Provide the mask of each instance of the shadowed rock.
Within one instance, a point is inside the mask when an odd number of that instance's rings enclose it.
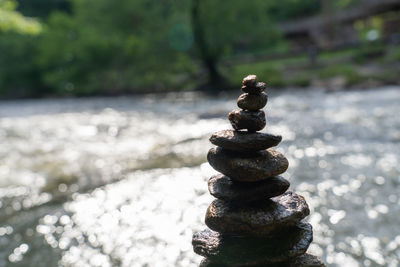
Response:
[[[277,196],[281,195],[289,188],[290,184],[287,180],[280,176],[274,177],[269,178],[265,180],[257,182],[236,182],[232,180],[228,177],[222,174],[218,174],[210,178],[208,182],[208,187],[210,194],[219,199],[231,201],[251,202],[252,201],[263,200]]]
[[[242,86],[241,90],[245,93],[253,94],[258,95],[264,91],[266,87],[266,84],[263,82],[259,82],[252,86],[246,85]]]
[[[282,138],[281,136],[264,133],[252,133],[245,131],[222,130],[215,133],[210,137],[210,142],[213,144],[226,149],[236,151],[242,151],[247,152],[263,150],[277,145],[281,142]]]
[[[290,267],[326,267],[326,265],[317,257],[313,255],[309,254],[304,254],[300,256],[299,256],[288,265]]]
[[[245,155],[241,153],[231,151],[219,147],[215,148],[211,148],[208,153],[207,157],[208,161],[213,168],[231,178],[232,180],[246,182],[251,182],[263,180],[284,173],[287,169],[289,164],[287,159],[282,154],[275,150],[271,149],[264,150]]]
[[[249,236],[238,236],[224,235],[207,229],[201,232],[194,234],[192,241],[194,251],[198,254],[208,258],[210,262],[217,264],[224,264],[231,267],[240,266],[248,266],[289,261],[287,260],[301,255],[305,253],[309,245],[312,241],[312,228],[310,224],[306,223],[300,223],[273,237]]]
[[[266,120],[264,111],[261,110],[257,111],[251,111],[241,110],[237,109],[232,111],[228,114],[228,119],[230,120],[232,127],[236,130],[246,129],[251,132],[259,131],[263,129],[266,125]]]
[[[241,95],[240,95],[237,101],[237,103],[238,107],[245,110],[256,111],[261,109],[264,108],[267,103],[268,99],[268,98],[267,94],[263,93],[259,94],[260,95],[255,94],[251,94],[245,93]]]
[[[212,202],[208,208],[206,213],[205,222],[208,227],[213,230],[221,233],[247,235],[267,235],[278,229],[290,226],[295,225],[308,215],[310,211],[305,199],[301,196],[292,192],[288,192],[275,198],[265,200],[259,203],[251,203],[251,205],[238,205],[234,203],[217,199]]]
[[[317,257],[306,253],[288,262],[274,263],[258,265],[253,265],[250,267],[326,267],[324,263]],[[215,263],[207,259],[203,259],[199,266],[200,267],[230,267],[227,265],[223,264]]]

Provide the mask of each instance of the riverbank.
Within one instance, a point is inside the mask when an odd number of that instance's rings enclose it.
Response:
[[[259,60],[253,57],[250,63],[238,63],[230,64],[224,68],[225,77],[234,77],[229,79],[231,84],[241,84],[236,77],[241,77],[249,73],[255,73],[264,78],[268,83],[270,87],[277,88],[291,87],[292,88],[307,88],[312,87],[325,88],[325,90],[364,89],[377,87],[387,85],[400,85],[400,46],[391,45],[374,44],[360,47],[349,48],[340,50],[323,52],[314,55],[304,54],[283,59]]]
[[[240,78],[250,74],[256,74],[263,80],[267,82],[269,90],[274,89],[281,90],[286,88],[297,89],[295,88],[308,89],[318,88],[327,91],[374,88],[389,85],[400,85],[400,47],[396,45],[385,45],[380,43],[332,51],[321,52],[311,55],[307,53],[289,56],[282,55],[244,55],[233,58],[227,58],[222,61],[219,68],[225,79],[226,84],[222,87],[218,87],[206,92],[216,94],[225,93],[224,90],[235,92],[240,84]],[[74,86],[67,90],[62,90],[50,93],[41,93],[27,92],[15,90],[0,90],[0,99],[41,98],[60,98],[100,96],[117,96],[130,95],[134,96],[146,94],[162,94],[170,92],[202,91],[199,88],[208,89],[201,86],[209,79],[197,64],[193,63],[191,72],[181,74],[177,77],[168,77],[168,84],[161,83],[139,88],[128,88],[115,90],[111,88],[107,90],[97,90],[88,91]]]

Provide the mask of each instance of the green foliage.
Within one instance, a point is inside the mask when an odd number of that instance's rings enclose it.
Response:
[[[378,58],[382,58],[384,55],[386,50],[384,45],[377,43],[378,44],[372,43],[367,43],[355,51],[354,55],[353,56],[354,61],[358,63],[364,63],[368,61],[375,60]]]
[[[338,76],[343,76],[346,80],[346,84],[351,85],[357,84],[365,80],[365,78],[363,75],[359,74],[355,66],[350,64],[338,64],[336,65],[332,65],[327,67],[320,70],[318,74],[321,79],[326,79]]]
[[[400,60],[400,46],[399,46],[394,49],[393,50],[390,54],[390,60],[396,62],[396,61],[399,62]]]
[[[262,50],[275,44],[279,37],[279,33],[270,19],[267,15],[268,1],[260,0],[244,1],[240,0],[222,1],[216,2],[212,0],[204,0],[200,2],[200,11],[201,21],[206,37],[206,41],[210,50],[210,54],[216,57],[220,57],[230,55],[234,52]]]
[[[18,0],[18,8],[17,10],[21,12],[23,15],[31,17],[37,17],[44,18],[48,16],[52,11],[57,11],[55,10],[68,12],[70,9],[70,1],[68,0]]]
[[[40,71],[35,61],[36,49],[37,36],[27,35],[22,35],[11,32],[0,34],[0,49],[1,53],[0,60],[0,95],[5,96],[20,96],[18,97],[34,96],[38,94],[40,88],[42,93],[46,91],[41,88],[40,79]]]
[[[321,0],[282,0],[278,1],[264,1],[268,3],[268,12],[269,16],[273,19],[279,21],[314,15],[320,11],[321,7]]]
[[[188,56],[168,43],[169,34],[179,20],[175,14],[179,7],[143,0],[131,1],[127,0],[119,1],[118,5],[108,0],[74,0],[73,5],[73,16],[61,13],[55,13],[50,18],[48,27],[44,32],[40,51],[41,57],[40,64],[46,71],[44,77],[45,83],[57,89],[57,93],[85,95],[96,93],[105,93],[114,94],[141,90],[151,87],[164,88],[171,85],[171,77],[175,77],[182,72],[189,73],[192,69]],[[171,38],[182,38],[182,32],[176,37],[173,33]]]
[[[250,73],[254,73],[274,87],[289,85],[306,86],[310,80],[308,75],[294,74],[289,78],[283,77],[282,70],[291,65],[307,66],[309,59],[305,56],[253,64],[240,64],[228,70],[218,65],[221,59],[247,54],[267,54],[271,51],[285,51],[286,45],[276,27],[279,21],[315,14],[321,11],[323,2],[334,9],[339,9],[353,4],[357,0],[341,0],[333,2],[317,0],[276,0],[272,1],[256,0],[245,1],[239,0],[224,1],[202,0],[167,0],[163,1],[149,0],[122,0],[118,1],[106,0],[18,0],[21,8],[17,9],[16,0],[0,0],[0,94],[12,96],[117,94],[124,93],[193,88],[199,84],[191,78],[203,73],[205,67],[222,71],[232,84],[239,84],[242,77]],[[341,71],[330,68],[318,72],[318,76],[344,75],[353,81],[357,80],[358,74],[345,68]],[[194,27],[193,6],[198,3],[198,28]],[[41,17],[42,24],[32,18],[25,17],[21,14]],[[359,58],[368,58],[368,51],[359,51]],[[203,38],[202,49],[195,49],[201,47],[199,33]]]
[[[311,82],[311,78],[309,74],[304,72],[303,73],[299,73],[295,74],[293,78],[291,78],[288,82],[289,84],[298,87],[305,87],[309,86]]]
[[[319,77],[324,79],[333,77],[338,76],[344,75],[353,74],[356,72],[354,66],[350,64],[334,64],[321,69],[319,72]]]
[[[41,26],[37,20],[31,18],[27,18],[15,10],[17,6],[16,2],[12,0],[0,0],[0,34],[6,32],[13,31],[26,34],[37,34],[41,31]]]

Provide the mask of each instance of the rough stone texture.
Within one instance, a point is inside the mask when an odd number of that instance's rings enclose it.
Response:
[[[255,75],[249,75],[245,77],[242,81],[242,85],[245,86],[253,87],[256,86],[257,82],[257,76]]]
[[[258,265],[253,265],[250,267],[326,267],[324,263],[317,257],[306,253],[288,262],[274,263]],[[215,263],[207,259],[203,259],[199,266],[200,267],[230,267],[227,265],[223,264]]]
[[[263,82],[259,82],[252,86],[242,86],[241,90],[245,93],[253,94],[258,95],[264,91],[266,87],[266,84]]]
[[[249,152],[254,151],[264,150],[268,148],[273,147],[277,145],[281,142],[282,138],[281,136],[264,133],[252,133],[245,131],[223,130],[214,133],[210,138],[211,143],[218,146],[229,150]]]
[[[218,174],[210,178],[208,182],[208,187],[210,194],[219,199],[224,200],[233,201],[250,202],[259,200],[263,200],[281,195],[289,188],[290,184],[287,180],[280,176],[274,177],[269,178],[265,180],[257,182],[236,182],[232,180],[228,177],[222,174]]]
[[[208,153],[207,158],[210,165],[216,170],[230,177],[232,180],[246,182],[253,182],[263,180],[284,173],[287,169],[289,165],[288,161],[282,154],[275,150],[271,149],[264,150],[245,155],[242,153],[230,151],[219,147],[215,148],[211,148]]]
[[[326,265],[317,257],[313,255],[309,254],[306,253],[306,254],[300,256],[293,260],[288,266],[291,267],[326,267]]]
[[[251,94],[245,93],[241,95],[240,95],[237,101],[237,103],[238,107],[245,110],[256,111],[261,109],[264,108],[267,103],[268,99],[268,98],[267,94],[263,93],[259,94],[260,95],[255,94]]]
[[[266,120],[264,111],[261,110],[257,111],[249,111],[241,110],[237,109],[232,111],[228,114],[228,119],[230,120],[232,127],[236,130],[246,129],[251,132],[253,132],[261,130],[266,126]]]
[[[212,202],[208,208],[205,219],[206,225],[211,229],[218,232],[228,234],[253,235],[268,235],[281,228],[297,224],[310,213],[308,205],[303,197],[292,192],[287,192],[280,196],[262,201],[258,203],[251,203],[250,205],[238,204],[217,199]]]
[[[312,241],[312,228],[310,224],[306,223],[300,223],[295,226],[285,230],[273,237],[251,236],[245,236],[223,235],[208,229],[193,235],[192,243],[195,253],[208,258],[209,261],[215,264],[224,264],[231,267],[240,266],[250,266],[274,263],[287,261],[305,253],[309,245]]]

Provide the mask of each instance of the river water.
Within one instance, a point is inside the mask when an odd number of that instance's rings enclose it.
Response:
[[[201,258],[192,252],[191,237],[193,232],[204,229],[204,214],[213,197],[208,194],[206,180],[215,172],[206,162],[206,154],[211,145],[207,140],[213,131],[231,128],[225,116],[235,105],[236,94],[212,98],[190,93],[159,96],[151,95],[133,97],[45,100],[2,101],[0,107],[0,266],[67,266],[71,267],[104,266],[190,267],[197,266]],[[265,131],[283,135],[283,140],[278,149],[289,159],[290,167],[284,176],[290,180],[292,189],[306,197],[312,212],[308,219],[314,229],[314,241],[309,251],[319,256],[330,266],[399,266],[400,259],[400,87],[386,87],[373,90],[327,93],[320,91],[288,91],[272,92],[266,109],[268,125]]]

